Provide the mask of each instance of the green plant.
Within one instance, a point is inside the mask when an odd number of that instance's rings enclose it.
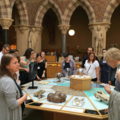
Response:
[[[79,49],[76,51],[79,53],[83,53],[83,51]]]

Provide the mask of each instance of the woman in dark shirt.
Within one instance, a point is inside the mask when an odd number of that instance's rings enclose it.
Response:
[[[36,56],[36,60],[38,65],[37,70],[38,74],[37,75],[37,79],[40,80],[45,77],[45,62],[44,64],[42,57],[41,59],[41,54],[38,53]]]
[[[100,59],[101,73],[101,77],[100,75],[101,82],[106,83],[108,83],[108,78],[109,66],[106,61],[105,62],[103,57]],[[103,49],[102,52],[103,56],[104,54],[105,52],[106,54],[106,49]]]

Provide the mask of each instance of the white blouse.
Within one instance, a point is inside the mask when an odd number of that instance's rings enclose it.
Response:
[[[88,75],[92,77],[92,79],[97,78],[96,71],[95,67],[96,68],[99,67],[99,64],[97,60],[94,61],[94,63],[90,62],[89,64],[88,61],[89,60],[86,60],[84,65],[88,74]]]

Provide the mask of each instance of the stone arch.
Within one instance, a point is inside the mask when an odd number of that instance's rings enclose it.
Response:
[[[12,0],[11,7],[13,10],[13,5],[15,4],[18,10],[18,11],[20,18],[20,24],[28,25],[29,23],[28,18],[28,14],[26,5],[24,1],[22,0],[14,0],[13,2]],[[12,16],[12,11],[11,13],[11,18]]]
[[[109,22],[110,23],[112,15],[114,11],[117,7],[119,4],[117,1],[118,0],[111,0],[111,1],[108,5],[105,11],[103,19],[103,22]]]
[[[94,11],[92,7],[88,1],[86,0],[72,0],[69,4],[64,13],[64,17],[63,24],[68,24],[69,25],[70,24],[70,20],[73,13],[78,6],[80,6],[85,10],[87,14],[89,19],[89,23],[93,23],[96,22],[95,12]]]
[[[0,0],[0,18],[11,18],[9,12],[10,14],[11,9],[9,0]]]
[[[62,22],[62,14],[60,9],[56,4],[56,3],[52,1],[54,0],[48,0],[50,1],[46,0],[39,8],[36,14],[35,21],[35,26],[42,26],[42,24],[43,18],[45,14],[50,8],[54,11],[57,16],[59,23],[60,25]]]

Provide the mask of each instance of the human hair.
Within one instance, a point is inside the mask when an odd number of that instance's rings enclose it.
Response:
[[[7,46],[10,50],[11,48],[9,44],[5,44],[4,43],[3,48],[7,49],[6,48]]]
[[[5,76],[3,75],[7,75],[12,78],[13,78],[12,73],[11,75],[10,71],[5,67],[10,64],[10,63],[13,58],[17,58],[16,54],[6,54],[2,57],[1,61],[0,70],[0,77]]]
[[[9,53],[14,53],[19,51],[15,49],[11,49]]]
[[[28,48],[25,52],[24,56],[28,59],[30,58],[31,54],[31,52],[34,50],[32,48]]]
[[[64,58],[68,57],[68,52],[64,52],[63,55]]]
[[[116,61],[120,60],[120,50],[116,48],[111,48],[109,49],[108,49],[106,53],[104,55],[104,59],[105,61],[112,60]]]
[[[103,53],[103,50],[106,50],[107,52],[107,49],[103,49],[102,50]]]
[[[89,52],[88,59],[88,63],[90,63],[90,55],[93,54],[94,55],[94,59],[92,61],[93,64],[96,59],[95,54],[96,53],[92,52],[90,54]]]
[[[39,53],[37,53],[36,57],[37,59],[40,55],[41,58],[41,54]]]
[[[87,49],[92,48],[92,51],[94,51],[94,48],[92,47],[87,47],[89,48]]]

